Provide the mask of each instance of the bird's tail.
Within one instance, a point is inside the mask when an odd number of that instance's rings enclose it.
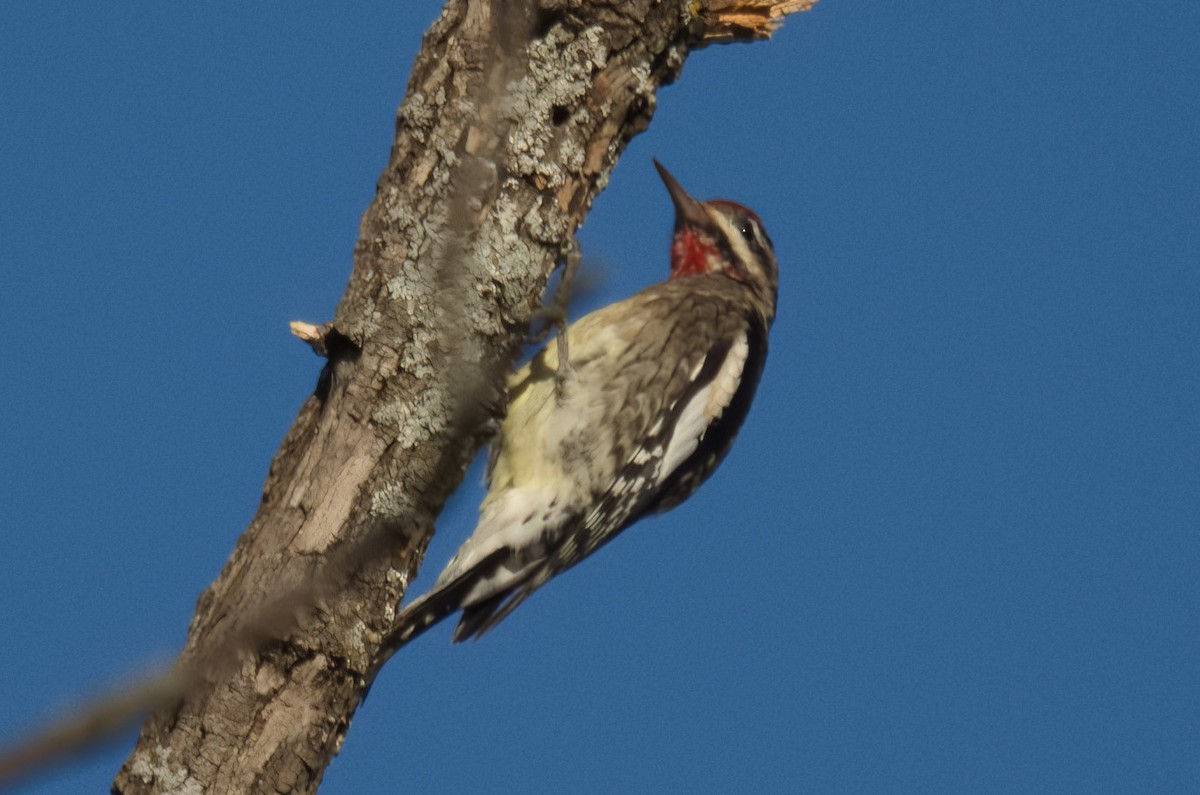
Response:
[[[527,596],[531,591],[521,587],[507,590],[478,603],[464,607],[462,616],[454,631],[453,642],[459,643],[469,639],[477,639],[492,629],[512,612]]]
[[[456,578],[440,584],[428,593],[416,599],[396,617],[376,656],[375,670],[377,671],[396,653],[410,642],[449,616],[463,608],[463,602],[475,586],[479,569],[487,570],[495,564],[495,560],[484,559],[478,566]],[[505,550],[497,550],[490,558],[501,559]]]

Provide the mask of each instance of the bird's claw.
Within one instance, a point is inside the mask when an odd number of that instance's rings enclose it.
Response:
[[[557,395],[561,401],[564,394],[565,387],[572,373],[572,369],[569,358],[567,334],[567,308],[569,301],[571,283],[579,267],[582,258],[580,246],[573,235],[567,242],[565,251],[558,264],[563,268],[562,275],[549,304],[540,308],[533,313],[533,318],[545,321],[546,325],[528,337],[531,344],[539,344],[545,340],[553,328],[556,333],[557,352],[558,364],[555,378]]]

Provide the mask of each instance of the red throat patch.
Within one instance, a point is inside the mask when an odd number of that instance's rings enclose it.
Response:
[[[671,267],[670,280],[709,272],[711,263],[719,260],[719,252],[706,236],[687,226],[675,233],[671,248]]]

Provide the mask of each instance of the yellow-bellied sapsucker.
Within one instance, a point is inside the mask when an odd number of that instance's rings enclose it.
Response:
[[[388,655],[433,624],[461,609],[454,641],[480,635],[495,626],[549,579],[578,563],[641,517],[674,508],[694,492],[726,455],[748,411],[764,364],[777,299],[778,271],[772,244],[755,212],[728,201],[696,202],[658,162],[655,163],[677,209],[669,279],[582,318],[567,329],[568,366],[560,372],[557,343],[553,342],[509,378],[509,406],[495,445],[487,495],[475,530],[441,574],[432,589],[398,616],[385,648]]]

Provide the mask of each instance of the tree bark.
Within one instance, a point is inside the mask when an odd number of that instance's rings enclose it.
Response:
[[[451,0],[427,35],[398,114],[392,154],[361,225],[350,282],[321,343],[328,361],[313,395],[305,402],[270,467],[259,509],[218,579],[198,600],[183,660],[222,650],[228,660],[176,708],[152,714],[113,786],[114,792],[314,792],[368,687],[373,658],[433,532],[433,522],[502,408],[503,381],[556,261],[627,144],[651,119],[657,89],[677,76],[691,40],[686,0],[540,0],[524,4],[501,0]]]

